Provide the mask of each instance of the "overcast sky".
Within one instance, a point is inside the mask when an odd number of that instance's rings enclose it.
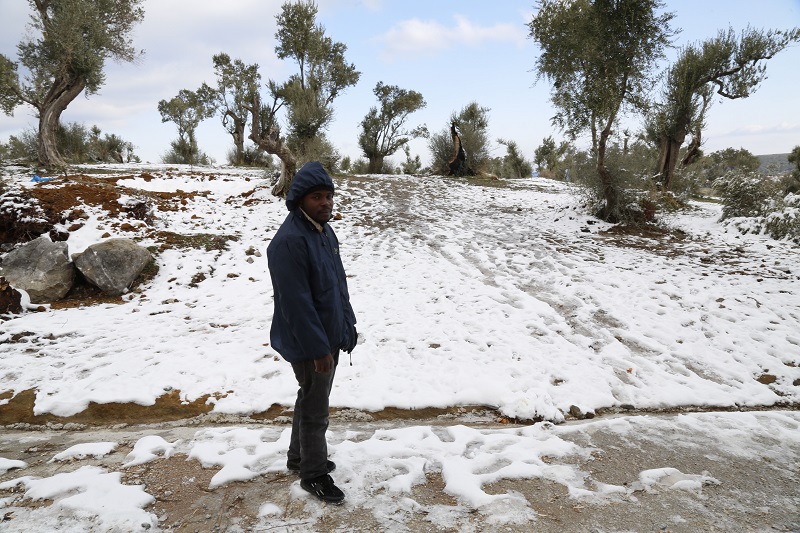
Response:
[[[551,126],[550,88],[545,79],[537,83],[533,69],[539,50],[528,36],[527,22],[531,20],[536,3],[528,0],[436,0],[319,0],[318,22],[325,26],[328,37],[347,45],[346,59],[361,72],[361,80],[335,101],[336,116],[327,134],[343,156],[360,157],[357,141],[359,123],[371,106],[377,103],[372,91],[378,81],[422,93],[428,107],[410,116],[409,127],[424,123],[432,132],[444,129],[451,114],[474,101],[490,110],[490,137],[514,140],[530,160],[534,150],[548,134],[560,139],[562,134]],[[260,66],[262,78],[281,82],[296,71],[295,64],[279,61],[275,55],[275,18],[283,0],[145,0],[145,21],[134,30],[134,45],[146,52],[138,63],[107,64],[107,83],[92,97],[79,96],[62,115],[62,121],[98,125],[104,133],[114,133],[133,143],[143,161],[158,162],[177,132],[173,123],[161,123],[157,101],[174,97],[180,89],[196,89],[202,82],[215,83],[211,57],[219,51]],[[706,152],[741,146],[756,154],[785,153],[800,143],[800,110],[796,96],[800,81],[800,47],[794,45],[768,62],[766,82],[747,100],[714,102],[704,134]],[[738,31],[747,27],[783,29],[800,26],[800,0],[667,0],[667,10],[677,13],[672,27],[684,29],[676,44],[703,40],[730,26]],[[0,0],[0,52],[16,60],[16,45],[25,33],[30,7],[24,0]],[[202,123],[197,133],[200,148],[221,164],[233,143],[216,116]],[[12,118],[0,114],[0,141],[37,123],[31,107],[20,106]],[[412,152],[428,162],[429,154],[425,141],[412,142]],[[494,155],[503,155],[505,150],[495,144]]]

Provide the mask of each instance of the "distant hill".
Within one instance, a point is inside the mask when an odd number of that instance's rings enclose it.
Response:
[[[776,171],[780,174],[791,171],[793,167],[788,160],[788,154],[780,154],[758,155],[756,156],[760,161],[759,171],[764,172],[768,171],[772,172]]]

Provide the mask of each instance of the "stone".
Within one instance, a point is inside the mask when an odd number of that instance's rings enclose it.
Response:
[[[114,238],[90,246],[82,253],[73,255],[73,260],[77,268],[87,280],[107,295],[118,296],[124,293],[139,275],[151,259],[150,252],[129,239],[121,238]]]
[[[62,299],[72,287],[75,279],[75,269],[68,255],[68,246],[66,242],[52,242],[47,236],[42,236],[13,250],[3,257],[0,263],[0,275],[4,276],[14,288],[24,290],[28,293],[31,303],[47,303]]]

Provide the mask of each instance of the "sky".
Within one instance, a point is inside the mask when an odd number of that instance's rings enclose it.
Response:
[[[720,204],[700,201],[662,221],[680,238],[609,234],[611,226],[587,215],[569,183],[533,178],[470,185],[464,180],[391,176],[336,178],[338,219],[334,223],[362,340],[350,356],[341,356],[330,404],[352,415],[333,422],[329,449],[349,506],[368,508],[393,531],[403,531],[403,520],[424,512],[433,526],[449,529],[472,509],[499,525],[534,522],[539,501],[502,488],[484,491],[483,485],[506,479],[541,479],[567,488],[567,507],[636,501],[637,491],[687,490],[693,506],[705,506],[726,454],[766,461],[789,477],[796,464],[800,414],[780,408],[800,402],[800,315],[798,245],[755,233],[741,234],[733,225],[719,222]],[[90,403],[129,402],[151,406],[164,392],[175,391],[186,401],[221,392],[209,400],[215,415],[246,415],[292,404],[297,387],[290,366],[268,345],[273,295],[264,250],[287,213],[282,200],[271,195],[268,182],[257,169],[222,168],[215,172],[164,165],[103,165],[78,168],[95,178],[125,175],[115,184],[123,204],[138,198],[186,198],[182,209],[169,200],[153,205],[153,227],[135,219],[115,218],[96,205],[75,206],[87,216],[66,240],[69,256],[109,237],[129,237],[156,250],[164,239],[157,233],[236,235],[223,250],[171,248],[157,254],[158,274],[118,303],[26,312],[5,320],[0,331],[2,392],[36,389],[34,412],[68,416],[83,411]],[[208,490],[285,471],[286,427],[231,425],[196,428],[182,443],[153,434],[129,443],[95,438],[91,430],[75,432],[81,442],[66,450],[34,445],[41,432],[30,435],[29,455],[0,457],[0,513],[14,515],[3,527],[11,531],[50,530],[85,531],[82,525],[126,531],[156,530],[157,517],[145,509],[154,499],[146,486],[121,482],[124,468],[176,454],[216,470]],[[695,438],[702,434],[711,468],[677,465],[678,453],[631,474],[625,485],[604,483],[596,468],[570,464],[569,455],[592,456],[598,431],[698,450]],[[357,422],[384,408],[417,409],[488,405],[510,419],[550,421],[506,429],[470,427],[468,419],[431,427],[402,422],[393,428],[363,430]],[[328,511],[291,482],[288,498],[264,491],[259,524],[266,529],[282,527],[292,504],[307,505],[307,520],[321,520]],[[458,502],[420,511],[410,492],[432,472],[441,472],[445,491]],[[80,179],[32,183],[29,168],[6,168],[8,210],[18,189],[57,188]],[[600,413],[625,406],[679,413],[683,407],[734,411],[635,417]],[[127,456],[89,466],[72,460],[84,456],[107,457],[116,447],[135,445]],[[29,475],[44,453],[64,465],[52,476]],[[584,424],[563,423],[574,410],[600,415]],[[698,514],[689,509],[672,517],[678,530]]]
[[[376,102],[372,89],[379,82],[422,93],[428,106],[408,117],[409,128],[424,124],[434,133],[447,128],[450,115],[473,102],[490,109],[489,137],[516,141],[524,156],[532,160],[535,148],[549,135],[560,141],[564,136],[550,124],[554,111],[549,101],[550,89],[545,79],[537,82],[534,68],[538,50],[526,31],[535,9],[534,1],[505,0],[501,2],[462,1],[320,0],[318,20],[332,39],[347,45],[346,59],[362,73],[359,83],[335,100],[335,116],[327,134],[342,156],[361,157],[357,142],[360,121]],[[258,63],[263,78],[281,82],[296,71],[293,64],[278,60],[275,54],[275,18],[282,2],[273,0],[239,0],[222,4],[214,0],[145,0],[145,21],[134,30],[133,44],[146,53],[136,64],[107,64],[107,83],[89,100],[79,95],[62,116],[62,121],[98,125],[104,133],[114,133],[133,143],[143,161],[158,162],[177,134],[173,123],[161,123],[157,102],[174,97],[180,89],[196,89],[203,82],[214,83],[212,56],[222,51],[249,64]],[[729,147],[744,148],[757,155],[788,152],[800,142],[800,110],[793,104],[800,81],[800,47],[794,45],[768,62],[766,82],[748,100],[716,102],[710,110],[704,136],[707,153]],[[739,32],[746,27],[784,29],[800,26],[800,0],[770,0],[757,6],[748,0],[668,0],[665,8],[677,14],[672,27],[683,29],[676,45],[704,40],[729,27]],[[0,0],[0,52],[15,59],[17,44],[26,31],[28,4],[20,0]],[[217,116],[202,123],[197,132],[200,148],[218,163],[224,163],[233,143]],[[0,116],[0,141],[36,124],[31,107],[19,107],[13,117]],[[411,153],[429,162],[427,143],[421,138],[411,142]],[[505,148],[493,141],[491,154],[502,157]],[[635,130],[639,124],[632,118],[625,123]],[[578,140],[579,147],[586,148],[586,140]],[[405,156],[399,151],[394,162]]]

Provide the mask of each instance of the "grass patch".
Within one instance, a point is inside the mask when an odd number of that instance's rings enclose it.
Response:
[[[203,249],[207,251],[221,251],[226,249],[228,241],[238,241],[239,237],[231,235],[218,235],[203,233],[188,235],[184,235],[171,232],[162,231],[157,234],[158,240],[162,242],[160,249],[161,251],[172,248],[187,249]]]

